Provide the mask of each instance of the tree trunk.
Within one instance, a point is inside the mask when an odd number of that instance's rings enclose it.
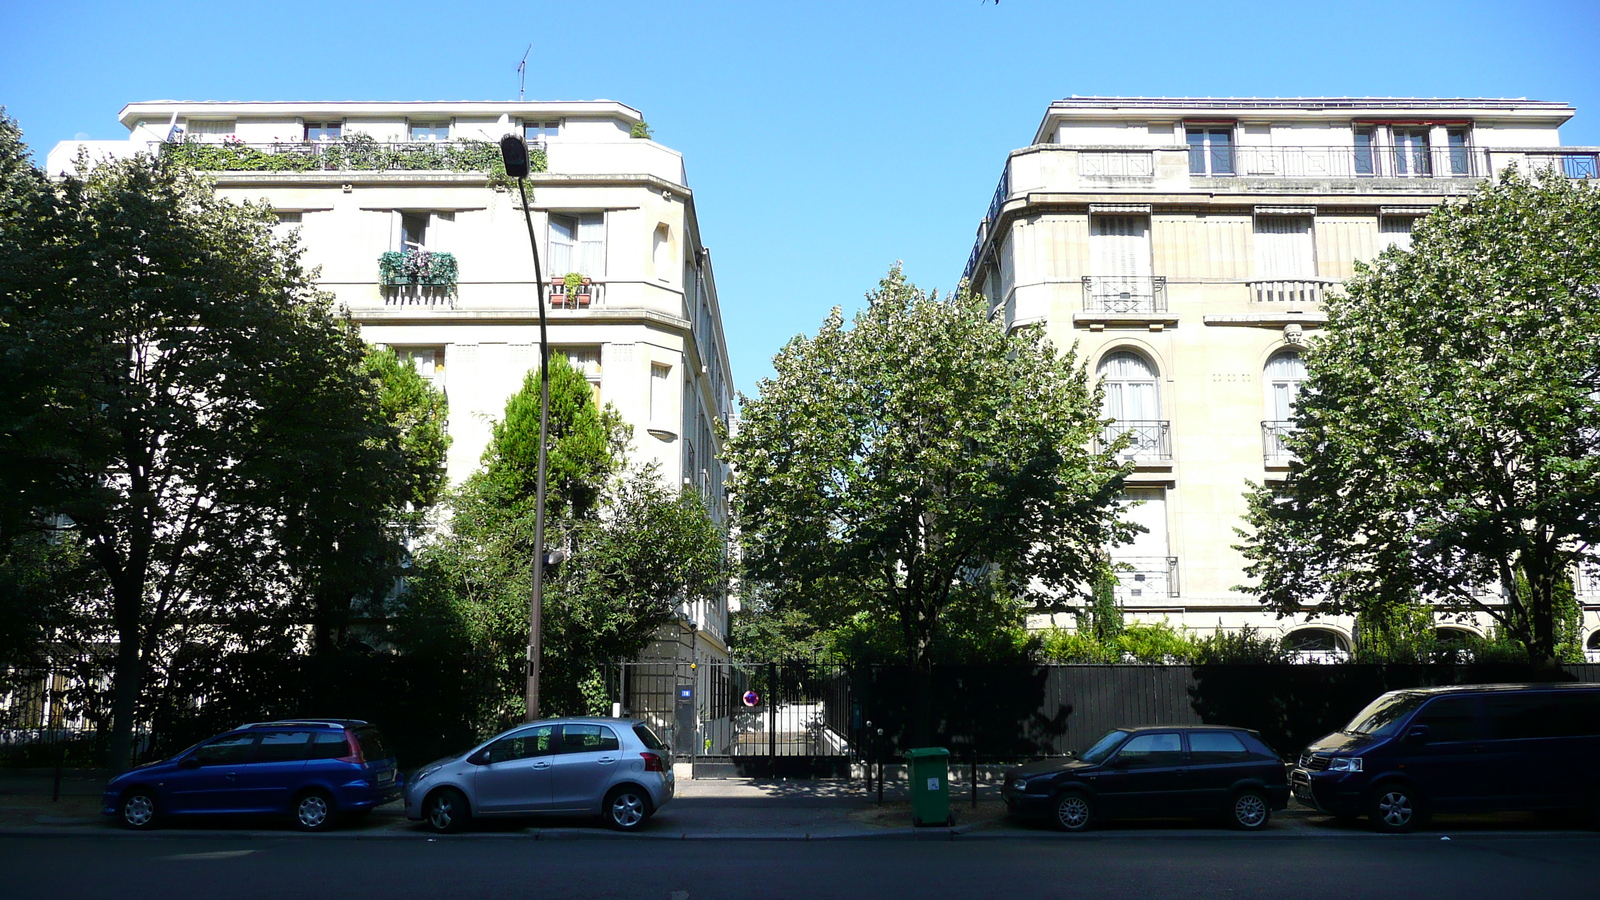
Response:
[[[132,760],[134,720],[137,710],[137,703],[142,685],[142,637],[137,594],[131,602],[121,595],[125,592],[119,588],[113,588],[116,592],[118,646],[114,674],[114,689],[112,711],[112,730],[107,764],[113,775],[129,769]]]

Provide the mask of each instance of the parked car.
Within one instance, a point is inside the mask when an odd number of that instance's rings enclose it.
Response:
[[[1290,778],[1298,800],[1343,819],[1366,815],[1377,830],[1391,832],[1408,831],[1424,823],[1431,813],[1577,809],[1600,815],[1600,774],[1594,763],[1600,756],[1600,685],[1557,684],[1459,686],[1392,691],[1375,699],[1342,729],[1307,746]]]
[[[442,833],[460,831],[474,818],[505,817],[550,814],[602,816],[608,826],[625,831],[637,830],[674,795],[671,750],[642,721],[604,718],[567,718],[531,723],[513,728],[459,755],[443,759],[420,768],[405,786],[405,807],[408,818],[423,820],[431,830]]]
[[[1122,818],[1222,816],[1233,827],[1255,831],[1267,826],[1273,811],[1286,808],[1289,796],[1285,764],[1250,730],[1216,726],[1151,726],[1112,730],[1077,757],[1030,763],[1007,774],[1003,792],[1010,814],[1024,818],[1044,818],[1063,831],[1084,831],[1098,821]]]
[[[103,813],[131,829],[149,829],[169,820],[200,815],[286,815],[300,830],[321,831],[333,828],[341,817],[354,817],[401,796],[396,762],[377,728],[360,720],[318,719],[251,723],[200,743],[165,760],[135,768],[110,780],[104,794]]]

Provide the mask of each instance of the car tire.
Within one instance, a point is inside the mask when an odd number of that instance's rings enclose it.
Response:
[[[429,829],[436,833],[443,834],[457,833],[465,828],[471,819],[471,812],[465,796],[453,788],[441,788],[430,793],[425,799],[422,806],[423,820]]]
[[[323,832],[332,830],[338,820],[338,816],[333,799],[328,793],[320,789],[306,790],[296,796],[291,809],[291,813],[296,829],[308,832]]]
[[[626,785],[612,790],[606,797],[604,805],[604,816],[607,826],[617,830],[627,832],[639,830],[653,813],[648,793],[641,788]]]
[[[1377,787],[1369,797],[1367,815],[1374,830],[1384,833],[1406,833],[1418,827],[1425,821],[1425,813],[1416,791],[1411,787],[1402,783],[1390,782]]]
[[[1086,795],[1078,791],[1066,791],[1057,797],[1052,809],[1051,824],[1058,830],[1069,832],[1080,832],[1088,830],[1092,825],[1094,817],[1092,802]]]
[[[150,830],[158,827],[160,818],[159,805],[153,791],[143,787],[136,787],[125,792],[119,800],[117,818],[120,825],[131,830]]]
[[[1246,788],[1234,794],[1228,809],[1227,820],[1231,827],[1246,831],[1256,831],[1264,829],[1271,819],[1271,808],[1266,798],[1259,790]]]

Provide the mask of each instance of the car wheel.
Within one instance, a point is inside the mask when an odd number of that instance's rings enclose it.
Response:
[[[1052,824],[1059,830],[1070,832],[1079,832],[1087,830],[1091,826],[1093,819],[1092,805],[1088,797],[1078,791],[1068,791],[1057,798],[1054,808]]]
[[[1263,829],[1271,819],[1271,809],[1266,799],[1258,790],[1246,789],[1235,794],[1229,808],[1228,822],[1231,826],[1242,830],[1251,831]]]
[[[153,791],[143,788],[135,788],[125,793],[121,799],[118,811],[118,820],[122,826],[134,830],[148,830],[156,827],[159,820],[159,807]]]
[[[652,813],[651,805],[648,795],[641,789],[629,785],[613,790],[607,797],[605,803],[605,819],[608,826],[621,831],[634,831],[640,829]]]
[[[428,828],[437,833],[446,834],[460,832],[470,820],[471,814],[465,797],[458,791],[448,788],[435,790],[426,798],[423,805],[423,817]]]
[[[298,795],[293,806],[293,815],[295,827],[301,831],[318,832],[332,830],[337,818],[332,798],[323,790],[309,790]]]
[[[1411,831],[1423,821],[1424,815],[1419,799],[1413,790],[1405,785],[1392,783],[1379,786],[1373,793],[1368,805],[1368,818],[1375,830],[1387,833],[1402,833]]]

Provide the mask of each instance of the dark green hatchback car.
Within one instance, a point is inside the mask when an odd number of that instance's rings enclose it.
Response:
[[[1022,818],[1040,818],[1065,831],[1083,831],[1098,821],[1127,818],[1218,817],[1244,831],[1265,828],[1273,812],[1287,807],[1290,794],[1285,765],[1251,730],[1217,726],[1150,726],[1112,730],[1079,756],[1031,763],[1007,774],[1003,792],[1010,814]]]

